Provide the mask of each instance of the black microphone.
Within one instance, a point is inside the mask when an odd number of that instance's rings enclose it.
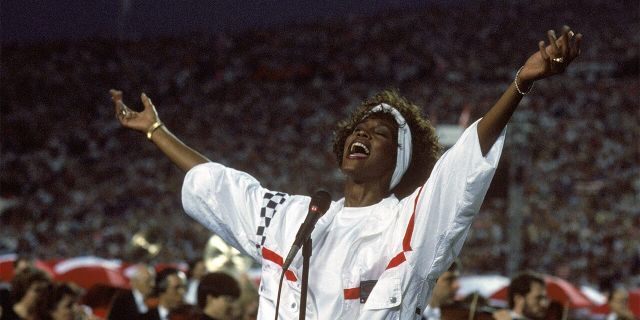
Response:
[[[307,215],[305,219],[297,233],[293,244],[283,264],[283,271],[286,271],[292,262],[297,253],[304,243],[309,239],[316,224],[320,217],[329,209],[331,202],[331,197],[329,193],[323,190],[319,190],[312,196]]]

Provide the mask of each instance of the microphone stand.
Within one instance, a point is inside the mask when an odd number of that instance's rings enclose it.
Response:
[[[304,242],[302,247],[303,265],[301,285],[301,292],[300,305],[299,320],[305,320],[306,314],[307,293],[308,287],[308,282],[309,268],[310,258],[312,254],[312,240],[310,236],[309,239]]]

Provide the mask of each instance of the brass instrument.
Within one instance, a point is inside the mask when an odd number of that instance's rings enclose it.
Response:
[[[253,263],[252,259],[226,243],[223,239],[216,235],[212,235],[208,241],[205,247],[203,255],[204,261],[206,268],[209,272],[225,272],[237,278],[249,270]]]
[[[155,243],[149,240],[149,233],[145,231],[140,231],[133,236],[131,240],[131,244],[134,249],[140,250],[146,253],[146,255],[150,258],[156,257],[162,249],[162,245],[159,243]]]

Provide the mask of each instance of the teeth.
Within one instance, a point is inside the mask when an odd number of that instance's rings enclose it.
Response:
[[[356,142],[351,145],[350,152],[353,153],[356,147],[360,147],[364,150],[367,155],[371,152],[369,150],[363,143],[357,142]]]

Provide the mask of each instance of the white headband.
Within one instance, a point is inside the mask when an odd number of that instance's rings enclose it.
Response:
[[[390,113],[394,118],[398,125],[398,139],[397,143],[398,145],[396,165],[395,169],[393,173],[389,189],[392,190],[398,184],[408,168],[411,160],[412,150],[412,138],[410,129],[405,119],[397,109],[385,103],[383,103],[372,108],[367,114],[367,117],[373,113],[384,111]]]

